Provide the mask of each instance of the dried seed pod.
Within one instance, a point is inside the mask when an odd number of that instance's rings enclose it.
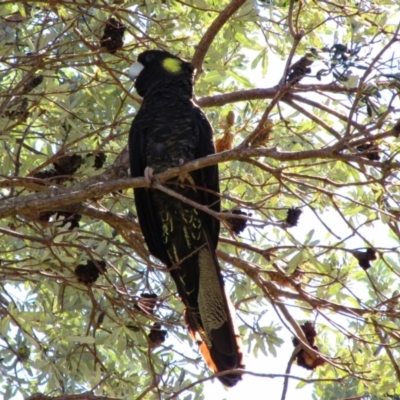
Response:
[[[217,153],[230,150],[233,148],[233,141],[234,135],[233,133],[229,131],[225,131],[222,137],[217,139],[215,142],[216,151]]]
[[[98,279],[99,275],[104,273],[106,269],[106,263],[103,261],[96,261],[88,260],[86,264],[80,264],[76,267],[75,272],[78,278],[78,281],[88,285],[94,283]]]
[[[317,335],[313,322],[308,321],[301,325],[300,326],[310,346],[313,346],[315,343],[315,339]],[[297,338],[293,338],[293,345],[296,346],[300,343],[298,339]]]
[[[289,209],[288,208],[286,220],[285,221],[288,226],[292,227],[297,226],[299,219],[300,216],[302,212],[301,209],[297,208],[298,207],[294,207]]]
[[[101,46],[105,48],[112,54],[116,53],[118,49],[123,47],[123,43],[124,43],[123,39],[125,30],[126,30],[126,26],[114,18],[110,17],[106,22],[106,23],[103,35],[100,41]]]
[[[308,67],[314,62],[305,56],[301,58],[290,67],[286,78],[286,82],[290,83],[293,85],[299,82],[306,75],[310,73],[311,73],[311,68]]]
[[[312,358],[306,351],[302,349],[299,352],[296,356],[298,366],[302,367],[308,370],[313,370],[320,366],[325,365],[325,360],[321,357]],[[319,351],[319,348],[316,346],[311,346],[314,350]]]
[[[71,175],[75,173],[83,163],[83,159],[80,155],[72,154],[70,155],[66,155],[56,160],[53,164],[58,175]]]
[[[93,166],[95,169],[99,169],[102,168],[107,158],[106,154],[102,152],[98,152],[94,157],[94,162]],[[89,153],[88,155],[87,153],[87,157],[93,156],[93,153]]]
[[[99,315],[96,321],[96,328],[98,328],[103,324],[105,316],[106,316],[106,314],[103,310]]]
[[[68,230],[72,230],[79,227],[79,222],[82,216],[80,214],[67,212],[62,211],[58,211],[56,215],[56,219],[59,220],[57,219],[63,218],[63,220],[61,224],[61,227],[63,227],[69,223],[70,223]]]
[[[377,259],[376,255],[376,251],[371,248],[369,248],[364,252],[365,251],[361,251],[353,250],[352,252],[353,256],[358,260],[359,264],[359,266],[365,270],[368,270],[371,266],[370,261],[376,260]]]
[[[239,234],[246,228],[247,224],[247,220],[246,219],[231,217],[225,220],[226,224],[227,224],[229,229],[232,231],[237,235]],[[232,214],[248,216],[251,216],[252,214],[243,211],[239,209],[235,209],[230,211]],[[224,211],[224,212],[228,212],[229,211]]]
[[[319,366],[325,365],[325,360],[321,357],[318,356],[316,357],[309,355],[306,350],[302,349],[296,354],[297,364],[300,366],[308,370],[313,370]],[[317,334],[315,329],[314,324],[309,321],[300,326],[303,331],[307,341],[311,348],[317,351],[319,351],[318,347],[314,345]],[[292,343],[296,347],[301,343],[297,338],[293,338]]]
[[[53,211],[48,211],[44,212],[40,212],[38,215],[38,220],[43,222],[47,222],[49,221],[51,216],[56,213]]]
[[[33,75],[24,85],[22,91],[24,94],[28,93],[38,86],[43,82],[44,76],[40,74],[38,75]]]
[[[362,156],[363,156],[370,160],[375,161],[379,161],[380,157],[379,153],[380,149],[379,146],[373,143],[368,143],[361,145],[356,147],[356,148],[359,152],[363,153]]]
[[[47,170],[41,171],[33,175],[34,178],[41,179],[49,179],[54,178],[58,176],[58,174],[55,169],[51,169]]]
[[[4,116],[10,119],[24,120],[27,118],[28,114],[28,99],[25,97],[17,97],[11,101],[8,106],[4,113],[0,116]]]
[[[158,323],[154,323],[148,335],[151,345],[152,348],[156,347],[162,344],[165,340],[167,335],[167,331],[162,329],[161,330],[161,325]]]
[[[398,120],[395,125],[394,125],[392,129],[393,129],[393,130],[397,137],[398,136],[400,135],[400,120]]]
[[[225,126],[225,130],[223,136],[219,138],[215,141],[216,152],[218,153],[224,151],[231,150],[233,147],[234,135],[235,134],[231,132],[230,128],[234,125],[235,121],[235,115],[233,111],[229,111],[226,117]]]
[[[153,314],[154,313],[154,309],[157,303],[158,296],[156,294],[152,293],[143,293],[142,292],[141,297],[138,301],[137,306],[137,308],[144,312],[149,314]]]

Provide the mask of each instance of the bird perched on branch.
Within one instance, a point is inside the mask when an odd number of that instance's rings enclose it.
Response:
[[[220,224],[217,219],[185,202],[156,189],[139,188],[134,190],[137,213],[142,231],[150,252],[167,266],[176,285],[179,295],[185,306],[185,319],[190,334],[197,343],[206,362],[215,373],[243,368],[240,337],[234,322],[235,311],[225,292],[221,271],[216,255]],[[165,51],[151,50],[140,54],[137,61],[130,69],[130,77],[134,80],[137,93],[143,98],[143,102],[132,124],[129,139],[130,168],[132,177],[144,176],[151,182],[153,175],[172,167],[180,166],[189,161],[215,153],[212,129],[203,111],[192,103],[194,69],[191,64]],[[220,212],[218,166],[212,165],[167,181],[166,185],[180,195],[215,212]],[[218,377],[224,385],[233,386],[241,379],[241,374],[236,372]]]

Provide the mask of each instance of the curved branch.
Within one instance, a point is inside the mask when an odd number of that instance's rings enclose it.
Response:
[[[202,64],[206,54],[212,42],[217,34],[230,17],[247,1],[245,0],[233,0],[218,16],[213,22],[203,36],[198,45],[192,60],[192,64],[197,70],[196,77],[200,75],[202,71]]]
[[[273,99],[275,95],[279,92],[279,87],[275,86],[271,88],[259,88],[239,91],[223,94],[211,96],[206,96],[196,100],[196,103],[201,107],[213,107],[222,106],[231,103],[250,100],[254,100]],[[356,88],[346,88],[335,83],[329,83],[331,84],[311,85],[297,85],[291,88],[289,93],[285,94],[285,96],[289,96],[293,93],[314,92],[327,92],[351,94],[356,92]]]

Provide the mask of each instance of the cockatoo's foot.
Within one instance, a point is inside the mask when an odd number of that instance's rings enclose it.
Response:
[[[153,174],[154,170],[150,167],[146,167],[144,171],[144,176],[147,182],[150,183],[153,179]]]

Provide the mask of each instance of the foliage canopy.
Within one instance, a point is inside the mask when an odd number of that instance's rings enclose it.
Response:
[[[1,282],[0,305],[0,391],[6,400],[20,393],[28,397],[38,393],[65,398],[73,394],[89,392],[85,398],[203,398],[200,380],[209,375],[195,348],[182,351],[189,339],[183,323],[182,306],[167,272],[159,262],[148,255],[136,217],[131,187],[146,187],[145,179],[129,179],[126,145],[129,126],[141,102],[127,76],[128,67],[145,48],[161,48],[192,61],[197,68],[196,97],[212,123],[221,153],[182,166],[184,171],[219,162],[223,210],[219,218],[223,221],[218,256],[224,268],[225,282],[237,310],[241,334],[249,354],[279,355],[280,347],[294,344],[280,340],[279,330],[289,330],[297,339],[293,361],[311,368],[309,379],[321,378],[313,384],[317,399],[353,397],[382,399],[400,395],[398,280],[399,276],[400,204],[399,181],[399,94],[400,86],[398,5],[393,1],[243,1],[190,0],[128,1],[2,1],[0,7],[0,236]],[[161,186],[180,171],[170,170],[160,175],[157,184]],[[312,344],[306,332],[309,320],[317,331]],[[268,366],[258,379],[268,381]],[[315,343],[317,353],[306,347]]]

